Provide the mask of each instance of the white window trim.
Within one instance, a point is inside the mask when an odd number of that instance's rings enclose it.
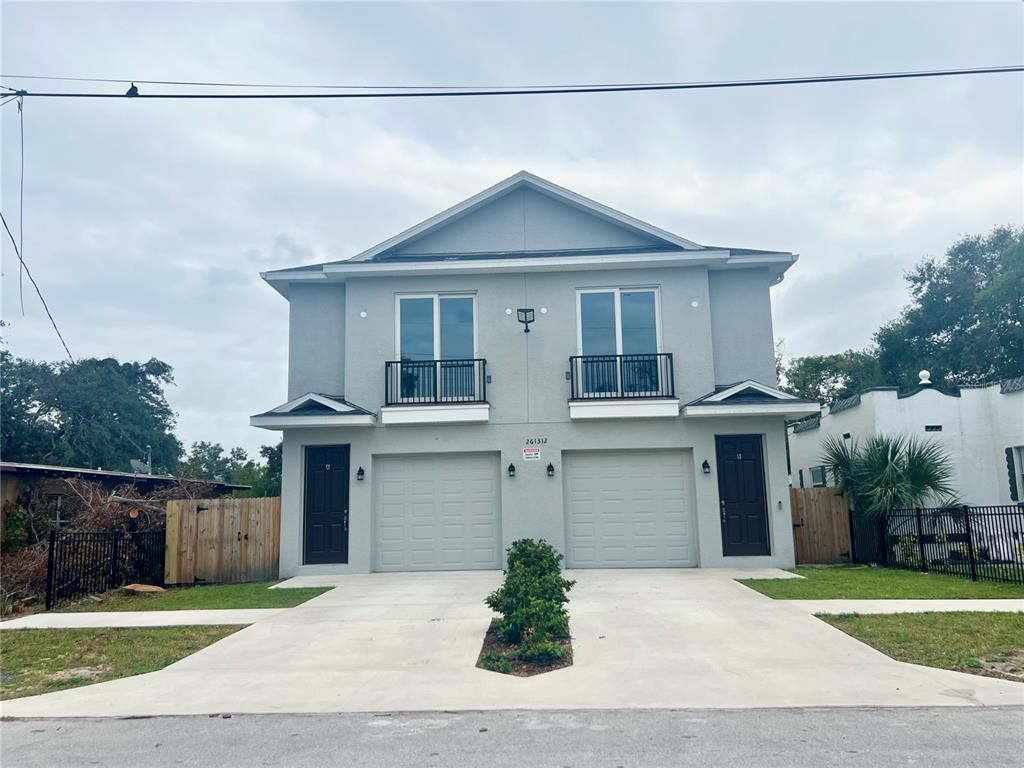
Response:
[[[434,360],[439,360],[441,340],[440,327],[440,300],[446,298],[468,298],[472,299],[473,325],[473,359],[479,359],[478,331],[479,327],[476,292],[435,292],[433,293],[403,293],[395,294],[395,306],[394,310],[395,328],[395,360],[401,360],[401,322],[400,307],[402,299],[432,299],[433,315],[433,324]]]
[[[581,298],[583,294],[610,293],[614,294],[614,313],[616,344],[616,355],[622,355],[621,300],[621,293],[648,292],[654,293],[654,304],[656,331],[656,353],[660,355],[663,351],[660,294],[660,288],[656,286],[638,286],[634,287],[613,287],[576,289],[577,349],[577,355],[583,356],[582,334]]]

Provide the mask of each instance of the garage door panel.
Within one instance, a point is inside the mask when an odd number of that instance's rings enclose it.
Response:
[[[376,494],[376,511],[374,525],[374,569],[381,571],[477,569],[498,569],[501,565],[499,501],[499,461],[494,454],[441,455],[443,456],[381,457],[375,460]]]
[[[567,526],[567,566],[572,567],[682,567],[696,565],[695,539],[692,535],[694,522],[688,494],[687,475],[690,471],[685,452],[625,451],[619,452],[568,453],[564,461]]]

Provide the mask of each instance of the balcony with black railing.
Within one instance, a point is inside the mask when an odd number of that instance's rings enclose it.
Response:
[[[672,353],[667,353],[642,354],[573,356],[569,359],[570,365],[571,401],[651,399],[675,398]]]
[[[444,359],[440,360],[406,360],[385,362],[385,406],[422,406],[472,404],[486,403],[486,359]]]
[[[670,418],[679,416],[679,402],[675,394],[673,359],[671,353],[651,353],[616,355],[583,355],[570,357],[569,379],[570,383],[569,416],[573,420],[636,418]]]

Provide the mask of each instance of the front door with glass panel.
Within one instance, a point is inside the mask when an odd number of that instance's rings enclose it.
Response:
[[[398,354],[401,362],[400,383],[400,397],[403,402],[416,403],[445,402],[466,402],[478,399],[475,359],[474,297],[465,295],[427,295],[398,297]]]
[[[606,289],[579,291],[579,373],[584,397],[635,397],[656,395],[660,391],[658,355],[660,346],[657,318],[657,293],[655,289]]]

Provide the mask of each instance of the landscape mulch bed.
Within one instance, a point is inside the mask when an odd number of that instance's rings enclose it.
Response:
[[[493,619],[485,636],[482,648],[477,660],[476,666],[483,669],[488,669],[482,665],[482,657],[488,653],[494,653],[505,657],[511,665],[511,675],[515,676],[526,677],[544,673],[567,667],[573,665],[573,657],[571,641],[570,637],[554,640],[566,651],[566,656],[561,659],[545,664],[523,662],[516,657],[518,645],[507,643],[494,633],[494,627],[498,620]]]

